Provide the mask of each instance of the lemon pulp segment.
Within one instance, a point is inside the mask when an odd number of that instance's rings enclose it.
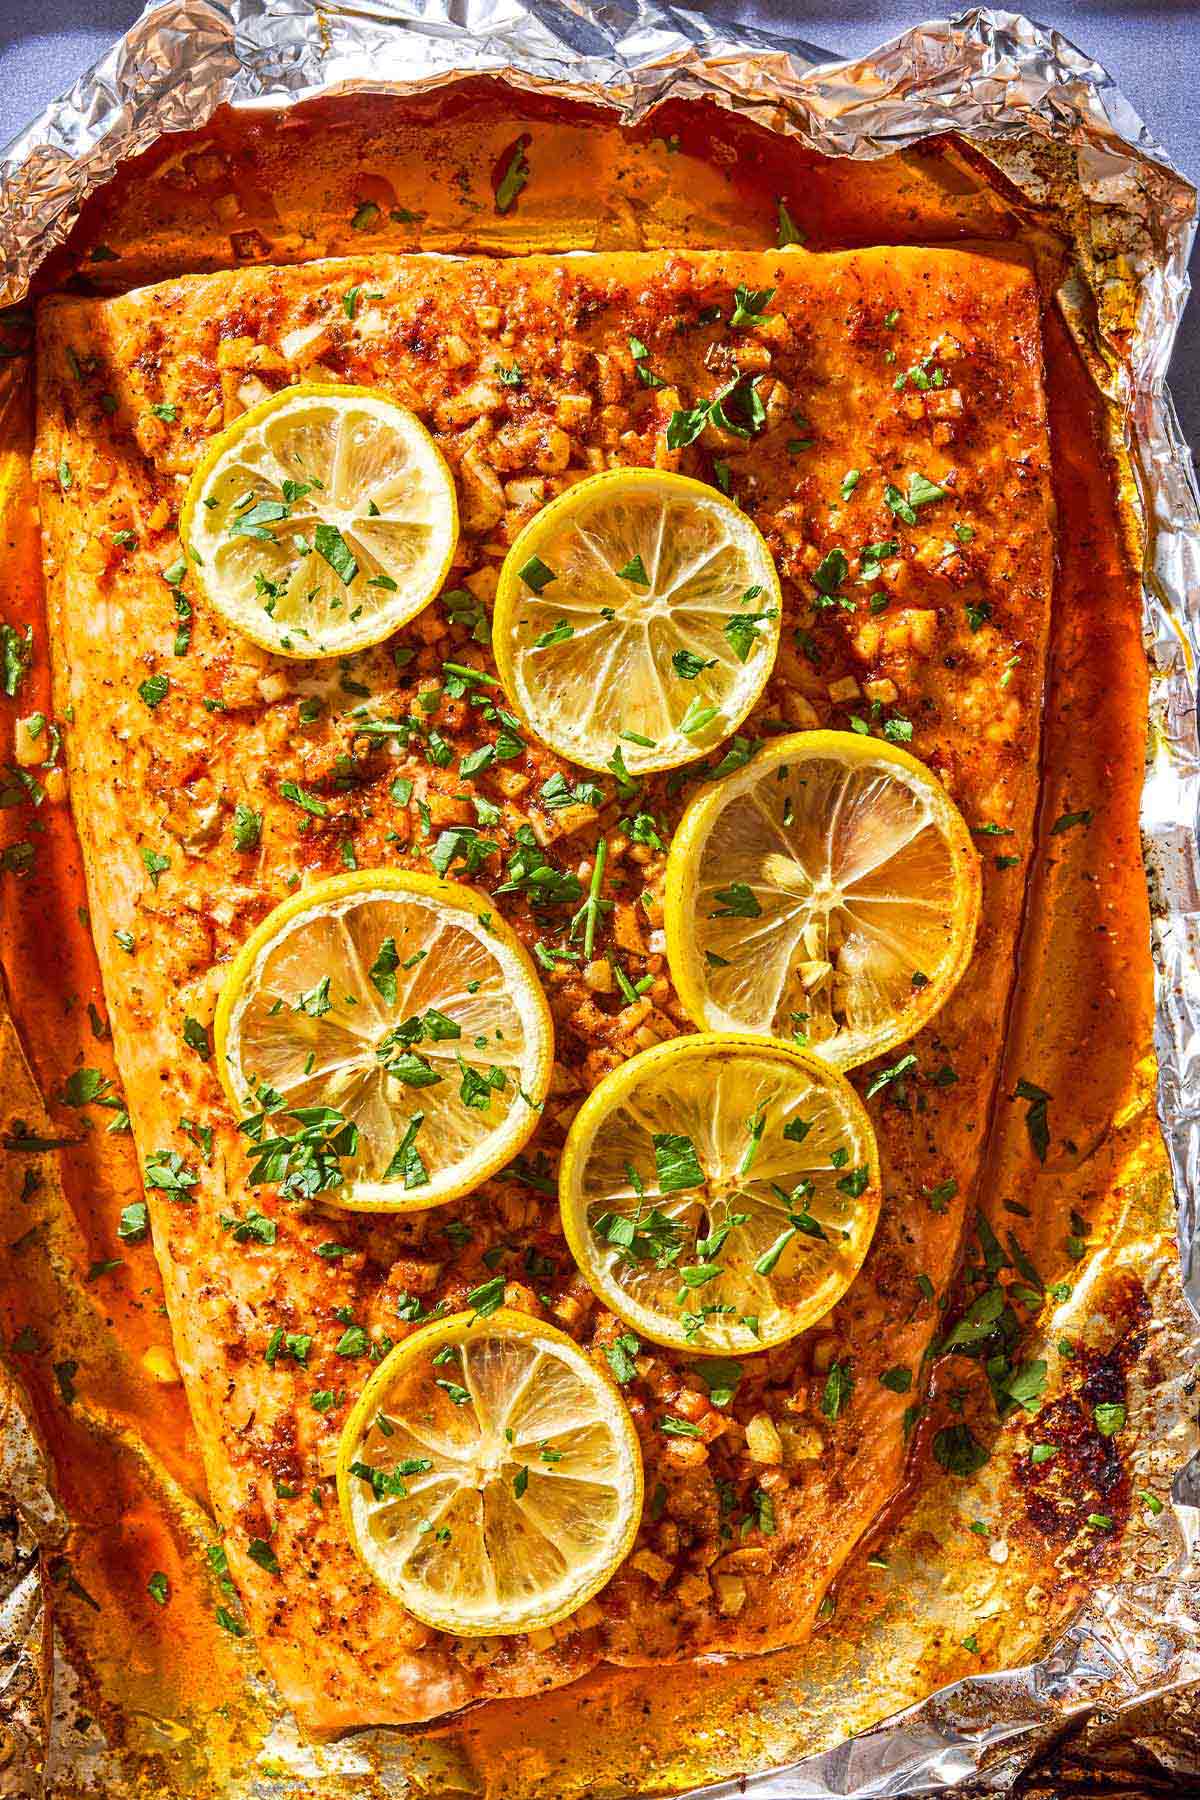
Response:
[[[307,384],[288,388],[250,409],[217,438],[193,476],[181,516],[181,534],[205,594],[233,627],[277,653],[305,659],[341,655],[379,641],[425,606],[442,585],[457,540],[457,505],[452,477],[432,438],[411,412],[373,389]]]
[[[498,665],[509,696],[537,736],[559,753],[587,767],[604,770],[617,750],[633,775],[668,768],[701,756],[742,722],[771,672],[778,647],[780,591],[773,560],[757,528],[733,503],[706,484],[666,472],[619,468],[576,484],[533,518],[510,549],[501,573],[492,635]]]
[[[218,1065],[234,1108],[250,1116],[266,1108],[271,1132],[308,1124],[311,1109],[332,1109],[328,1135],[353,1126],[353,1147],[341,1140],[334,1181],[319,1196],[335,1206],[406,1211],[431,1206],[464,1193],[516,1153],[531,1133],[548,1086],[553,1054],[552,1024],[539,982],[522,947],[480,893],[402,870],[365,870],[326,881],[282,903],[255,932],[232,965],[216,1014]]]
[[[750,1353],[793,1336],[823,1316],[844,1292],[866,1256],[881,1198],[874,1130],[845,1078],[819,1060],[785,1045],[725,1033],[683,1037],[642,1053],[606,1077],[583,1105],[569,1131],[560,1174],[560,1199],[568,1244],[590,1284],[604,1302],[648,1338],[679,1348]]]
[[[897,1045],[918,1030],[944,1002],[966,967],[973,947],[981,894],[978,860],[966,824],[938,780],[916,759],[894,746],[851,733],[811,732],[779,739],[740,772],[693,800],[670,846],[666,907],[667,952],[678,991],[691,1017],[701,1026],[797,1038],[840,1067],[852,1066]]]
[[[539,1629],[572,1613],[607,1581],[632,1544],[641,1518],[642,1470],[637,1435],[626,1406],[612,1383],[564,1334],[503,1308],[486,1319],[466,1312],[428,1326],[391,1352],[357,1402],[343,1432],[337,1472],[342,1511],[355,1550],[373,1576],[419,1618],[448,1632],[479,1636]]]

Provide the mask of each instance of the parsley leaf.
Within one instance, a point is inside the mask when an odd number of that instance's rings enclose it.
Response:
[[[157,889],[161,874],[170,868],[170,858],[147,848],[142,848],[140,853],[143,864],[147,871],[153,888]]]
[[[506,1281],[504,1275],[498,1275],[476,1288],[467,1295],[467,1303],[478,1317],[487,1317],[501,1308],[504,1302]]]
[[[211,1060],[212,1050],[208,1028],[200,1021],[190,1016],[185,1016],[183,1027],[183,1037],[186,1044],[204,1061]]]
[[[770,609],[759,613],[734,615],[727,620],[723,628],[724,633],[740,662],[745,664],[760,634],[760,627],[763,623],[776,617],[776,609]]]
[[[705,660],[684,648],[679,648],[672,653],[672,665],[676,673],[681,679],[694,680],[705,670],[716,666],[716,659]]]
[[[854,1385],[848,1365],[835,1361],[829,1369],[820,1404],[822,1414],[832,1421],[838,1418],[850,1400]]]
[[[640,1341],[631,1333],[624,1333],[613,1342],[604,1346],[604,1353],[615,1378],[620,1385],[626,1385],[635,1378],[637,1372],[634,1359],[641,1353]]]
[[[233,825],[233,837],[235,848],[242,852],[256,849],[260,844],[263,818],[262,813],[253,810],[241,802],[236,803]]]
[[[1126,1406],[1121,1403],[1099,1403],[1094,1407],[1093,1416],[1097,1429],[1103,1437],[1111,1437],[1122,1429],[1126,1421]]]
[[[842,549],[835,547],[824,556],[813,572],[811,579],[817,591],[828,602],[839,597],[840,588],[847,578],[849,571],[848,559]]]
[[[410,1118],[390,1162],[383,1175],[385,1182],[403,1177],[404,1189],[409,1191],[429,1184],[430,1177],[416,1144],[416,1138],[424,1122],[424,1115],[418,1112]]]
[[[768,316],[765,311],[776,291],[773,287],[751,291],[745,284],[739,284],[734,291],[734,310],[730,320],[731,327],[736,328],[761,325],[766,322]]]
[[[987,1450],[977,1441],[967,1424],[959,1422],[938,1431],[933,1438],[932,1448],[935,1459],[941,1467],[949,1473],[965,1478],[975,1473],[985,1465],[989,1458]]]
[[[190,1190],[198,1181],[198,1174],[189,1167],[178,1153],[170,1150],[156,1150],[147,1157],[144,1172],[145,1181],[147,1186],[174,1194],[190,1202],[191,1198]]]
[[[1093,818],[1093,809],[1086,809],[1075,812],[1068,812],[1061,815],[1056,819],[1051,827],[1051,835],[1060,835],[1067,831],[1080,826],[1087,827]]]
[[[329,809],[323,800],[302,788],[293,781],[285,780],[280,784],[279,791],[281,797],[295,805],[308,814],[315,817],[327,817]]]
[[[865,1098],[869,1100],[891,1083],[898,1080],[906,1073],[917,1066],[917,1056],[911,1053],[901,1058],[898,1062],[877,1074],[866,1089]]]
[[[388,1005],[394,1006],[397,1001],[396,971],[400,961],[394,938],[389,936],[383,939],[375,959],[368,971],[368,976],[376,990]]]
[[[709,914],[709,918],[741,917],[754,918],[761,916],[761,906],[749,885],[743,882],[733,882],[727,888],[716,890],[714,897],[721,905]]]
[[[1026,1099],[1029,1103],[1025,1116],[1025,1120],[1031,1145],[1039,1161],[1045,1163],[1050,1141],[1048,1121],[1048,1104],[1051,1097],[1049,1093],[1023,1077],[1018,1079],[1012,1099]]]
[[[691,1189],[705,1185],[705,1177],[698,1160],[694,1144],[688,1136],[670,1133],[656,1133],[653,1137],[656,1168],[660,1189],[663,1194]]]
[[[518,140],[503,173],[495,194],[495,208],[500,215],[511,211],[529,178],[530,167],[525,154],[526,149],[531,140],[526,134]]]
[[[884,502],[894,514],[906,524],[913,525],[917,524],[917,509],[923,506],[946,497],[948,491],[916,471],[909,475],[908,494],[902,493],[893,483],[886,484],[884,491]]]
[[[804,234],[795,226],[783,197],[777,200],[777,247],[782,248],[791,245],[798,245],[804,243]]]
[[[32,659],[33,640],[32,627],[27,625],[23,633],[13,626],[5,622],[0,624],[0,683],[6,696],[10,698],[16,697],[23,683]]]
[[[321,521],[316,526],[314,532],[314,547],[339,577],[345,586],[352,583],[358,572],[358,563],[337,527]]]
[[[534,592],[540,595],[547,586],[557,579],[557,573],[546,564],[540,557],[533,555],[526,561],[518,572],[518,577]]]

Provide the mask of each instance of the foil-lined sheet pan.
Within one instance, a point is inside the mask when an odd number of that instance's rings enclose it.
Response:
[[[85,198],[164,133],[200,126],[218,105],[283,106],[317,95],[371,91],[421,93],[466,73],[498,75],[517,87],[591,101],[634,123],[665,98],[706,98],[825,154],[871,159],[952,130],[979,147],[1035,209],[1044,200],[1052,166],[1068,162],[1079,206],[1072,223],[1077,256],[1093,277],[1092,372],[1119,407],[1145,538],[1145,635],[1152,672],[1150,752],[1142,813],[1153,911],[1160,1117],[1173,1169],[1185,1292],[1200,1313],[1200,797],[1194,674],[1200,650],[1200,496],[1163,379],[1186,290],[1195,197],[1102,69],[1057,34],[1006,11],[980,9],[916,28],[859,63],[831,64],[796,38],[726,25],[645,0],[598,9],[547,0],[409,0],[393,5],[278,6],[270,0],[173,0],[150,9],[102,62],[13,142],[0,159],[0,222],[6,303],[21,299],[46,255],[66,238]],[[805,1762],[707,1791],[777,1797],[1003,1791],[1074,1722],[1090,1717],[1102,1760],[1105,1732],[1144,1748],[1148,1763],[1186,1778],[1196,1773],[1195,1695],[1200,1689],[1200,1470],[1193,1462],[1176,1473],[1170,1553],[1101,1587],[1051,1655],[1034,1664],[957,1683],[882,1726]],[[0,1688],[0,1793],[106,1788],[104,1765],[75,1759],[65,1727],[38,1742],[54,1689],[34,1542],[50,1567],[62,1524],[13,1387],[0,1397],[6,1447],[0,1470],[14,1516],[0,1621],[8,1640]],[[1155,1323],[1177,1417],[1195,1409],[1188,1383],[1197,1350],[1194,1316],[1166,1307]],[[289,1768],[299,1779],[329,1767],[297,1747]],[[1118,257],[1127,279],[1105,279]],[[354,1755],[335,1765],[354,1778]]]

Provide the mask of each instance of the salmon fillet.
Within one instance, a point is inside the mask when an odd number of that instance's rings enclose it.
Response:
[[[38,308],[38,457],[56,692],[118,1065],[141,1159],[175,1153],[193,1177],[185,1194],[146,1188],[175,1344],[231,1569],[264,1661],[303,1725],[314,1731],[419,1718],[568,1681],[593,1666],[756,1652],[803,1640],[840,1565],[901,1484],[930,1345],[973,1207],[1011,987],[1037,776],[1053,538],[1037,286],[1020,261],[953,250],[891,249],[845,253],[627,253],[483,260],[380,256],[185,278],[109,300],[53,298]],[[504,884],[523,829],[553,866],[587,875],[597,835],[608,835],[608,939],[633,981],[651,984],[633,1005],[571,961],[544,969],[559,1047],[552,1096],[527,1155],[460,1203],[405,1217],[335,1216],[248,1185],[247,1153],[212,1067],[207,1032],[225,968],[251,929],[301,882],[356,864],[424,866],[442,829],[476,821],[457,765],[490,731],[444,663],[492,671],[487,611],[505,548],[540,504],[586,472],[620,463],[673,467],[728,487],[765,534],[784,581],[783,649],[762,701],[724,756],[740,763],[772,730],[855,724],[911,742],[983,836],[984,906],[975,959],[953,999],[912,1046],[917,1066],[872,1095],[887,1198],[866,1266],[837,1309],[812,1332],[744,1362],[732,1401],[715,1407],[691,1359],[650,1347],[625,1390],[644,1449],[647,1507],[635,1552],[591,1605],[551,1633],[461,1641],[421,1626],[364,1576],[344,1539],[331,1478],[340,1428],[373,1363],[431,1313],[502,1271],[508,1302],[554,1320],[599,1358],[623,1327],[592,1298],[565,1250],[553,1191],[557,1153],[581,1094],[636,1050],[688,1028],[662,955],[662,852],[631,840],[611,781],[601,807],[548,805],[544,784],[569,768],[534,742],[472,785],[498,809],[480,886]],[[447,591],[390,643],[332,665],[281,662],[228,632],[185,571],[174,529],[186,480],[215,432],[264,395],[295,379],[376,385],[413,408],[434,433],[459,482],[462,532]],[[755,379],[761,414],[746,437],[711,424],[685,449],[668,447],[670,417],[718,394],[738,374]],[[569,910],[534,916],[520,883],[496,901],[526,943],[562,944]],[[639,805],[672,827],[693,789],[697,770],[649,782]],[[362,712],[421,722],[399,751],[355,734]],[[833,604],[812,573],[839,547],[851,573]],[[655,1421],[680,1406],[703,1423],[700,1439],[664,1436]],[[730,338],[727,322],[740,286],[763,321]],[[275,1225],[271,1244],[234,1230],[253,1206]],[[917,474],[947,497],[895,510]],[[234,831],[239,807],[262,818],[253,843]],[[297,786],[323,800],[319,817],[288,800]],[[452,757],[426,754],[431,728]],[[348,1254],[317,1254],[333,1234]],[[828,1368],[846,1372],[831,1402]]]

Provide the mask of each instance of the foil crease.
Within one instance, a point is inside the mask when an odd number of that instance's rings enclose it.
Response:
[[[66,1522],[50,1493],[44,1455],[28,1423],[26,1406],[14,1381],[0,1369],[0,1729],[0,1788],[16,1800],[34,1800],[41,1791],[53,1681],[50,1598],[47,1589],[47,1555],[66,1533]]]
[[[634,123],[664,99],[705,97],[829,155],[875,158],[948,130],[970,139],[1036,207],[1045,177],[1030,144],[1071,156],[1086,215],[1075,224],[1081,255],[1111,236],[1114,216],[1134,251],[1137,306],[1119,341],[1102,308],[1097,326],[1110,396],[1119,404],[1145,530],[1144,629],[1151,670],[1150,748],[1141,818],[1153,916],[1159,1114],[1174,1176],[1184,1288],[1193,1312],[1174,1322],[1171,1365],[1183,1369],[1196,1358],[1200,1289],[1200,752],[1193,673],[1200,658],[1200,493],[1164,378],[1187,291],[1196,197],[1103,69],[1056,32],[1011,12],[983,8],[918,26],[860,61],[837,63],[794,36],[717,21],[651,0],[623,0],[595,11],[571,0],[406,0],[393,4],[278,5],[277,0],[173,0],[149,9],[109,54],[0,153],[1,303],[21,300],[45,256],[68,235],[85,198],[164,133],[202,126],[218,105],[283,107],[318,94],[427,91],[465,74],[496,74],[517,87],[595,103]],[[1199,1774],[1188,1691],[1200,1689],[1200,1469],[1193,1463],[1174,1476],[1173,1555],[1164,1574],[1127,1569],[1121,1581],[1101,1588],[1049,1656],[1027,1666],[958,1682],[871,1732],[790,1767],[704,1789],[706,1797],[747,1792],[763,1799],[1008,1791],[1033,1760],[1085,1719],[1102,1749],[1130,1721],[1125,1743],[1177,1778]],[[14,1394],[0,1416],[7,1442],[0,1478],[20,1533],[0,1575],[0,1628],[8,1638],[0,1678],[0,1794],[38,1794],[46,1755],[69,1786],[82,1775],[62,1744],[39,1742],[51,1685],[46,1596],[39,1584],[39,1556],[61,1524]],[[1183,1701],[1145,1723],[1148,1702]]]

